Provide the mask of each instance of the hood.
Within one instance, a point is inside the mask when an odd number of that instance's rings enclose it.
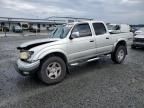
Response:
[[[144,34],[144,32],[140,30],[138,30],[134,32],[136,33],[134,34],[139,35]]]
[[[135,38],[144,38],[144,34],[142,35],[136,35]]]
[[[44,39],[39,39],[32,41],[31,41],[24,43],[17,47],[17,49],[22,50],[28,50],[39,45],[45,44],[48,43],[54,42],[60,39],[56,39],[52,38],[54,39],[46,38]]]

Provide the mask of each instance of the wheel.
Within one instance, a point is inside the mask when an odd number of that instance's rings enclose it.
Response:
[[[39,73],[38,74],[38,75],[43,82],[47,84],[52,84],[60,82],[63,80],[66,74],[66,65],[64,61],[59,57],[53,56],[54,57],[49,57],[47,60],[42,63],[41,69]]]
[[[132,45],[131,46],[132,49],[136,49],[136,46]]]
[[[118,64],[121,64],[124,60],[126,56],[126,47],[124,46],[118,46],[114,52],[114,53],[111,54],[111,57],[112,61]]]

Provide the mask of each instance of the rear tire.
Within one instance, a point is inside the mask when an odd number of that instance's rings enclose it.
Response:
[[[121,64],[124,60],[126,56],[126,53],[127,51],[125,46],[124,46],[121,45],[117,47],[115,51],[111,54],[111,58],[114,63]]]
[[[50,57],[42,63],[41,69],[39,73],[38,74],[39,77],[41,81],[42,81],[47,84],[54,84],[62,81],[66,75],[66,65],[64,61],[59,57],[55,56],[51,57]]]

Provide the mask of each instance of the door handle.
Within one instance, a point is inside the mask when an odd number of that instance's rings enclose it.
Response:
[[[94,42],[94,40],[90,40],[90,42]]]
[[[109,37],[106,37],[106,39],[109,39]]]

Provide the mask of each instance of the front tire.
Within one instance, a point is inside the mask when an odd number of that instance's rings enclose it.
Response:
[[[115,51],[111,54],[111,58],[114,63],[121,64],[124,60],[126,56],[126,47],[124,46],[118,46]]]
[[[54,57],[50,57],[42,63],[41,69],[39,73],[39,76],[42,81],[47,84],[54,84],[62,81],[66,75],[66,65],[64,61],[59,57],[53,56]]]

